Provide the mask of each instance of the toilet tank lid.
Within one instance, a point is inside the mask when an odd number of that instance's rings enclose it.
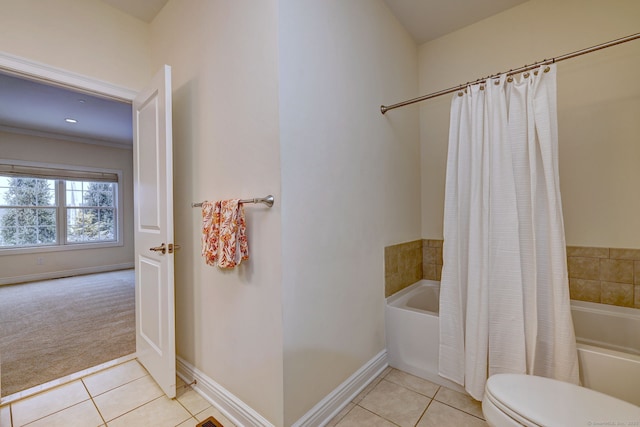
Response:
[[[486,396],[498,407],[516,419],[521,418],[539,426],[578,426],[613,425],[620,426],[639,425],[640,419],[640,407],[607,395],[569,383],[542,377],[517,374],[495,374],[488,379],[485,390]]]

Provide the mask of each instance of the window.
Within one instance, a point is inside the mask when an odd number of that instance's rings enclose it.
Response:
[[[119,244],[118,191],[119,172],[63,170],[32,166],[0,164],[0,250],[39,248],[71,248],[75,245],[92,244],[108,245]]]
[[[93,242],[114,241],[116,237],[115,206],[115,183],[76,181],[66,181],[66,241],[75,243],[80,242]]]
[[[0,176],[0,217],[0,247],[13,247],[57,244],[57,199],[55,189],[55,181],[46,179]]]

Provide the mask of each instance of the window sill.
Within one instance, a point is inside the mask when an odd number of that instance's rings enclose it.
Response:
[[[61,245],[42,246],[13,248],[4,248],[0,249],[0,256],[5,255],[17,255],[39,253],[79,250],[107,248],[124,246],[124,243],[121,241],[119,242],[86,243]]]

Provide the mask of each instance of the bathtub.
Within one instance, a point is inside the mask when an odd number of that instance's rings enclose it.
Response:
[[[636,309],[578,301],[571,301],[572,316],[575,328],[580,368],[580,381],[584,386],[630,402],[640,406],[640,310]],[[387,352],[390,366],[455,390],[463,391],[462,387],[438,375],[439,331],[439,281],[422,280],[387,298],[385,310]]]

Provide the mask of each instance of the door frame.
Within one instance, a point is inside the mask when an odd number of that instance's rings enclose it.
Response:
[[[93,95],[127,103],[132,105],[134,99],[140,92],[95,78],[16,56],[0,51],[0,71],[18,76],[27,78],[44,83],[87,93]],[[120,363],[135,358],[135,353],[118,359]],[[59,379],[71,381],[76,379],[76,374]],[[0,404],[10,403],[5,399],[0,398]],[[105,367],[111,366],[111,362],[106,362]],[[85,371],[95,371],[93,367]],[[56,386],[61,385],[55,379]],[[20,394],[20,398],[26,397]]]

